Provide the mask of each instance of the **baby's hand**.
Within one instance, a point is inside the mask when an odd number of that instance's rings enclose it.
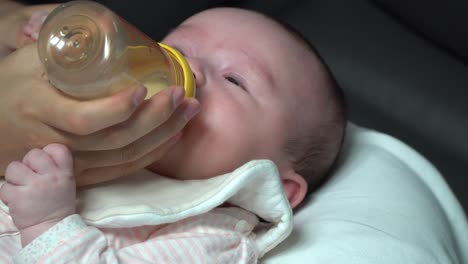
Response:
[[[17,41],[18,41],[18,46],[23,46],[30,43],[36,42],[38,38],[41,27],[46,18],[49,12],[45,11],[36,11],[34,12],[33,12],[26,25],[23,26],[22,31],[22,35],[20,35]]]
[[[75,180],[73,173],[73,161],[71,153],[65,146],[58,144],[52,144],[40,149],[33,149],[27,153],[22,162],[14,162],[10,163],[6,170],[5,176],[6,182],[0,189],[0,199],[9,207],[9,211],[15,225],[21,231],[45,223],[48,227],[52,223],[56,223],[75,212],[76,187]]]
[[[12,0],[10,9],[2,10],[0,17],[0,59],[8,55],[15,50],[29,44],[36,42],[43,23],[49,12],[47,12],[55,6],[44,6],[44,5],[25,7],[19,7]]]

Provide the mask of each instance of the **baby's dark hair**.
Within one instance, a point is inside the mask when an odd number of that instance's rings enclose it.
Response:
[[[284,147],[285,152],[290,156],[293,167],[296,172],[304,177],[308,184],[309,193],[319,186],[327,177],[331,172],[335,166],[343,144],[346,129],[347,119],[347,107],[344,94],[326,63],[312,43],[296,29],[283,21],[273,18],[271,18],[275,21],[300,42],[304,44],[318,59],[322,66],[326,75],[326,80],[325,84],[329,98],[330,109],[327,110],[326,117],[322,118],[321,123],[308,131],[305,132],[306,136],[294,136],[290,138]]]

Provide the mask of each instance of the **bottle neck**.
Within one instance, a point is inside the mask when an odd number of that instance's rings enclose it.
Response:
[[[186,97],[195,97],[195,82],[193,73],[187,61],[181,53],[175,49],[167,45],[162,43],[158,43],[164,50],[169,56],[168,56],[174,66],[175,76],[175,81],[176,85],[184,88]]]

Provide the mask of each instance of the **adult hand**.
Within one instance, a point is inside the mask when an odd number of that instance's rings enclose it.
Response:
[[[81,101],[68,97],[50,85],[46,79],[38,57],[36,45],[29,45],[14,52],[0,61],[0,174],[4,172],[8,163],[24,156],[27,151],[33,148],[41,148],[51,143],[60,143],[69,147],[73,152],[77,185],[81,186],[109,180],[128,174],[138,169],[145,167],[163,156],[177,140],[183,127],[199,111],[199,103],[194,99],[184,99],[183,89],[174,87],[165,90],[145,101],[146,90],[143,86],[126,89],[112,96],[95,100]]]

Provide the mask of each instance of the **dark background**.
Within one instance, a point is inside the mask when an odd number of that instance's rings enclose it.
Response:
[[[468,142],[465,138],[468,134],[468,64],[468,0],[437,1],[433,0],[321,0],[297,1],[275,0],[253,0],[145,1],[141,0],[121,1],[104,0],[99,2],[103,3],[156,40],[161,39],[167,31],[192,14],[204,9],[216,6],[234,6],[252,9],[271,15],[287,22],[295,27],[313,43],[329,65],[337,80],[344,90],[349,104],[350,120],[360,125],[376,129],[399,138],[427,157],[441,172],[464,206],[468,210],[468,195],[465,190],[468,183]],[[26,3],[55,2],[60,1],[22,1]]]

